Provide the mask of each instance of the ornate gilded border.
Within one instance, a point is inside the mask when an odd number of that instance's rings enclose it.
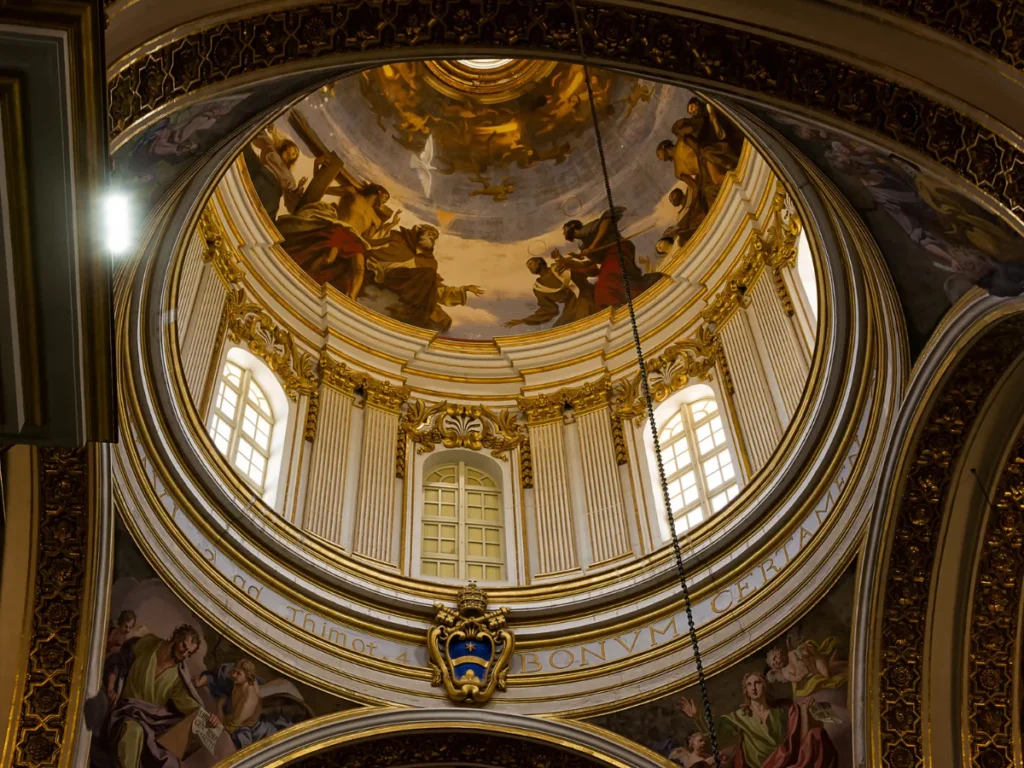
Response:
[[[909,0],[855,0],[861,4],[898,15],[952,37],[985,53],[1000,59],[1018,69],[1024,69],[1024,3],[1014,0],[929,0],[925,2],[913,2]]]
[[[507,736],[499,732],[447,731],[441,733],[403,734],[356,742],[286,763],[289,768],[333,768],[340,765],[349,768],[384,768],[413,765],[420,766],[485,766],[489,768],[518,768],[522,766],[560,766],[564,768],[606,768],[613,763],[545,743]]]
[[[922,675],[929,596],[944,510],[959,456],[989,394],[1010,365],[1024,350],[1024,315],[1015,315],[996,324],[961,358],[943,386],[903,467],[907,468],[895,513],[891,546],[882,594],[881,633],[878,670],[881,759],[894,768],[923,764],[924,755],[921,713],[924,681]]]
[[[37,566],[34,604],[27,671],[15,741],[14,765],[34,767],[57,766],[72,733],[81,703],[77,695],[83,659],[78,655],[80,629],[90,622],[82,613],[87,578],[90,531],[89,460],[86,448],[78,449],[39,449],[40,514],[37,532]]]
[[[969,744],[973,764],[982,768],[1014,764],[1014,669],[1022,663],[1016,643],[1024,575],[1024,432],[1020,432],[1002,471],[993,506],[988,517],[975,574],[970,629],[967,693]]]
[[[1014,143],[917,91],[822,54],[765,36],[709,22],[641,9],[623,9],[581,1],[581,17],[588,51],[597,59],[611,65],[638,67],[704,84],[758,94],[820,112],[906,146],[965,178],[1024,219],[1024,154]],[[109,78],[109,125],[112,138],[170,101],[214,84],[300,62],[323,58],[325,67],[344,54],[406,50],[425,56],[461,45],[513,55],[575,56],[575,36],[569,2],[527,3],[517,0],[464,0],[440,3],[425,0],[379,3],[364,1],[357,4],[311,5],[227,21],[166,43],[127,64]]]

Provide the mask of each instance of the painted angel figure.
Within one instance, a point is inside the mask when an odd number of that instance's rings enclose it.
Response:
[[[259,153],[259,161],[273,176],[280,186],[288,212],[294,212],[302,196],[307,180],[305,176],[296,182],[292,169],[300,156],[298,145],[272,124],[253,139],[252,144]]]
[[[239,749],[310,717],[312,713],[294,684],[284,679],[278,679],[267,682],[257,676],[255,663],[250,659],[244,658],[235,663],[222,664],[217,670],[207,670],[192,681],[196,689],[205,689],[217,703],[217,716],[235,747]],[[277,703],[276,711],[270,711],[271,698]]]
[[[409,160],[410,168],[414,169],[421,183],[426,197],[430,198],[431,182],[432,182],[431,171],[438,170],[432,163],[434,156],[434,144],[433,137],[431,134],[427,139],[424,149],[419,155],[413,155]]]

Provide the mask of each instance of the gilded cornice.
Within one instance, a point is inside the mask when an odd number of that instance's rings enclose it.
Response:
[[[200,218],[199,229],[206,247],[202,250],[202,261],[210,265],[225,286],[230,290],[233,285],[243,280],[245,273],[241,266],[241,257],[235,248],[227,241],[226,236],[218,218],[212,207],[208,205],[204,210]]]
[[[635,7],[626,9],[580,1],[580,17],[589,51],[612,65],[643,68],[665,76],[734,89],[795,105],[906,147],[968,180],[1018,215],[1024,210],[1024,153],[1009,134],[1006,138],[922,92],[810,48],[719,22]],[[173,101],[213,85],[249,81],[255,72],[272,76],[276,68],[316,62],[321,65],[345,63],[346,56],[398,50],[427,58],[432,50],[447,53],[458,44],[502,56],[564,54],[573,36],[571,8],[566,0],[540,4],[433,3],[419,0],[397,7],[386,3],[354,6],[313,4],[226,20],[148,48],[109,78],[109,131],[112,138]],[[973,1],[941,0],[942,6],[964,6],[972,9],[946,15],[932,3],[920,4],[928,19],[945,19],[943,29],[979,40],[986,37]],[[1020,35],[992,44],[1017,61]],[[870,0],[888,9],[901,0]]]
[[[398,414],[402,405],[409,397],[411,391],[409,387],[392,385],[389,381],[380,381],[367,377],[362,382],[362,387],[365,394],[367,405],[391,413]]]
[[[888,562],[882,580],[879,647],[875,656],[877,667],[868,674],[878,682],[877,703],[881,759],[887,766],[924,765],[925,753],[922,712],[926,628],[935,562],[942,528],[942,522],[958,460],[985,402],[1008,367],[1024,350],[1024,316],[1016,315],[997,323],[959,360],[932,406],[918,438],[904,463],[905,471],[901,494],[894,507]]]
[[[300,394],[309,395],[317,391],[319,384],[316,359],[297,347],[290,332],[279,325],[261,305],[247,300],[244,288],[236,285],[229,288],[226,308],[227,332],[233,342],[240,345],[244,344],[248,350],[265,362],[278,377],[291,400],[296,400]]]
[[[346,395],[352,395],[356,388],[364,385],[370,378],[367,374],[351,369],[345,362],[336,360],[324,349],[320,354],[319,365],[319,371],[323,385],[330,387]]]
[[[974,579],[974,593],[971,607],[966,704],[968,713],[969,746],[973,765],[981,766],[1015,765],[1014,740],[1022,738],[1015,732],[1014,711],[1019,702],[1015,702],[1014,679],[1024,661],[1024,648],[1018,642],[1022,608],[1024,569],[1024,431],[1018,436],[999,480],[994,503],[988,516]]]
[[[536,425],[561,420],[565,406],[571,406],[579,416],[608,406],[612,388],[610,374],[605,373],[601,378],[576,387],[564,388],[554,393],[549,393],[531,397],[518,397],[519,408],[527,415],[528,423]]]
[[[476,451],[487,448],[495,458],[507,459],[508,452],[521,445],[525,437],[525,428],[517,421],[517,412],[506,409],[496,412],[482,405],[459,405],[442,402],[431,405],[415,400],[411,400],[401,422],[401,427],[408,436],[409,440],[417,445],[417,453],[431,453],[439,443],[446,448],[465,448]]]

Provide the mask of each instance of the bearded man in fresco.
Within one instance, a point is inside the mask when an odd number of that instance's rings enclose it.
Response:
[[[184,624],[176,628],[168,640],[152,635],[128,641],[117,654],[108,657],[105,674],[108,684],[108,696],[118,696],[110,681],[123,676],[123,686],[111,712],[108,726],[109,742],[115,753],[117,768],[138,768],[143,765],[170,768],[179,764],[179,758],[159,742],[160,737],[184,717],[200,708],[200,699],[185,669],[185,662],[197,652],[200,643],[198,633],[192,625]],[[211,726],[220,725],[215,715],[211,716]]]
[[[594,312],[593,295],[593,288],[586,279],[576,278],[567,270],[559,274],[552,270],[545,259],[541,257],[531,257],[526,262],[527,269],[536,276],[533,290],[537,303],[536,311],[525,317],[504,322],[504,327],[511,328],[521,325],[542,325],[554,320],[553,327],[559,327],[587,317]],[[557,258],[560,252],[556,248],[551,254]]]
[[[600,311],[605,308],[620,306],[626,303],[625,281],[628,280],[632,296],[636,297],[664,276],[659,272],[644,274],[636,263],[635,246],[629,239],[621,238],[617,243],[612,216],[605,212],[600,218],[585,224],[578,220],[570,220],[562,227],[566,241],[579,244],[579,251],[566,257],[553,253],[556,273],[569,269],[574,276],[583,277],[597,276],[594,285],[594,312]],[[616,207],[613,221],[618,222],[626,211],[623,207]],[[624,257],[625,271],[619,253],[620,242]]]
[[[469,294],[480,296],[485,292],[477,285],[455,287],[445,285],[443,279],[438,273],[438,263],[433,250],[440,233],[434,226],[418,225],[411,228],[402,227],[397,231],[390,232],[387,245],[369,252],[367,259],[367,269],[372,272],[376,284],[396,295],[399,301],[387,310],[396,319],[424,329],[445,332],[452,326],[452,318],[443,310],[443,306],[462,306],[467,304]]]
[[[813,721],[809,711],[815,703],[813,698],[806,698],[798,704],[788,700],[777,700],[772,697],[767,679],[760,673],[748,673],[741,679],[746,704],[732,713],[715,718],[716,731],[720,740],[738,742],[733,763],[734,768],[836,768],[839,757],[831,740],[823,728]],[[693,699],[681,698],[678,708],[705,732],[709,729]]]

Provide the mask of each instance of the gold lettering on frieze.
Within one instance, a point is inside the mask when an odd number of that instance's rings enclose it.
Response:
[[[524,674],[534,672],[538,672],[542,670],[543,666],[540,662],[537,654],[530,652],[519,653],[521,662],[521,667],[520,672]],[[529,668],[526,665],[534,665]]]
[[[557,670],[564,670],[572,666],[576,660],[575,656],[572,651],[562,648],[564,649],[559,649],[549,654],[548,661],[549,666]],[[560,654],[566,654],[568,657],[568,661],[564,664],[557,664],[554,659]]]
[[[737,582],[735,585],[739,599],[739,601],[743,601],[747,596],[744,591],[754,591],[756,588],[747,583],[748,576]]]
[[[712,611],[716,614],[721,614],[731,609],[734,601],[732,591],[727,589],[715,595],[711,602]],[[723,608],[718,605],[718,600],[724,596],[728,598],[728,602]]]
[[[596,659],[602,662],[606,661],[605,639],[599,642],[600,651],[596,651],[584,645],[580,647],[580,666],[588,666],[590,663],[587,658],[587,654],[591,655]]]
[[[658,638],[668,634],[669,630],[672,629],[672,636],[668,639],[672,639],[680,635],[676,623],[676,618],[674,615],[668,622],[663,629],[659,630],[654,624],[649,627],[651,647],[657,645],[659,641]]]
[[[640,635],[640,630],[636,630],[633,634],[633,638],[631,643],[627,646],[623,641],[621,637],[616,637],[615,640],[626,650],[627,654],[632,654],[635,647],[638,639]]]

